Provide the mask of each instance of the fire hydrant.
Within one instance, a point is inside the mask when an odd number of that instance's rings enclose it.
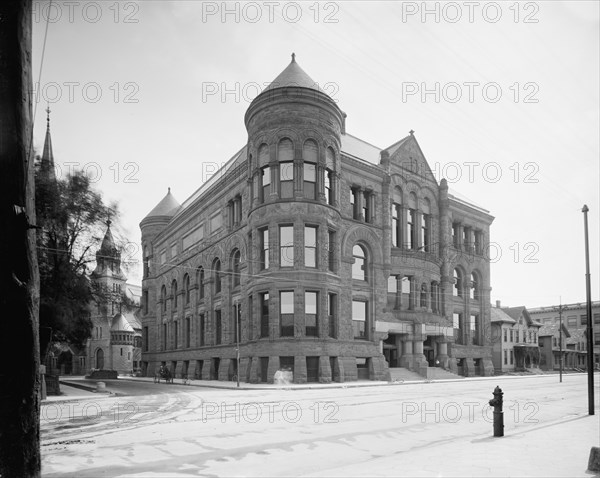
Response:
[[[503,393],[499,386],[496,386],[493,393],[494,398],[488,402],[490,406],[494,407],[493,418],[493,423],[494,437],[500,437],[504,436],[503,411],[502,412],[503,402]]]

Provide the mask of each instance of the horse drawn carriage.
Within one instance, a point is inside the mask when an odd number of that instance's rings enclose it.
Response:
[[[155,372],[154,379],[154,383],[161,383],[159,382],[164,379],[165,383],[173,383],[173,376],[167,366],[161,365],[157,371]]]

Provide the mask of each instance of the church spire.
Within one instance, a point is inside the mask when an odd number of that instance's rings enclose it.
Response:
[[[44,146],[41,161],[41,168],[43,172],[47,174],[48,179],[54,180],[56,179],[55,172],[54,160],[53,155],[51,138],[50,131],[50,111],[49,104],[46,109],[47,115],[47,127]]]

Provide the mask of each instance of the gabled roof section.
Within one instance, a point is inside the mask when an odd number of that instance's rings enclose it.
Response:
[[[264,91],[269,91],[277,88],[294,87],[298,87],[307,88],[327,94],[319,86],[298,64],[295,59],[295,54],[292,52],[292,61],[271,83]]]
[[[516,307],[506,307],[502,309],[503,311],[516,321],[518,321],[521,316],[525,319],[527,325],[540,327],[543,325],[538,322],[533,320],[530,316],[525,306],[518,306]]]
[[[553,336],[558,335],[559,329],[559,324],[552,324],[548,325],[544,325],[539,329],[538,334],[539,337],[546,336]],[[566,327],[564,323],[562,325],[562,332],[565,337],[570,337],[571,335],[569,331]]]
[[[384,150],[389,154],[390,164],[394,164],[412,172],[424,178],[437,184],[437,180],[433,174],[423,152],[414,135],[414,131],[412,129],[408,135]]]
[[[151,212],[146,215],[145,219],[153,217],[171,217],[175,215],[175,214],[181,206],[171,193],[171,190],[169,186],[167,195],[153,208]]]
[[[492,307],[491,310],[491,323],[502,323],[515,324],[516,320],[509,316],[503,309]]]

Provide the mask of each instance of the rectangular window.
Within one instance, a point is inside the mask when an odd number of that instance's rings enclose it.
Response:
[[[165,264],[167,262],[166,251],[167,250],[164,250],[160,252],[160,264]]]
[[[269,293],[265,292],[260,294],[260,309],[261,325],[260,329],[261,331],[260,336],[264,338],[265,337],[269,337]]]
[[[143,313],[146,314],[148,313],[148,307],[149,299],[149,295],[147,290],[144,290],[143,293],[142,304],[143,302]]]
[[[366,328],[368,302],[353,300],[352,303],[352,313],[353,333],[355,339],[367,339]]]
[[[365,222],[370,223],[371,221],[371,204],[372,194],[369,192],[365,191],[364,193],[363,191],[363,203],[362,212],[364,219]]]
[[[204,346],[205,344],[205,318],[204,314],[200,314],[199,317],[199,330],[200,346]]]
[[[175,243],[171,245],[170,251],[170,255],[171,259],[176,257],[177,255],[177,244]]]
[[[392,206],[392,247],[402,247],[401,221],[401,205],[394,203]]]
[[[416,222],[416,211],[413,209],[409,209],[408,212],[407,222],[408,232],[408,243],[409,241],[408,248],[411,249],[417,249]]]
[[[292,198],[294,193],[293,189],[294,177],[294,166],[293,162],[283,162],[279,163],[280,173],[280,198]]]
[[[358,189],[352,188],[351,191],[351,203],[352,209],[353,219],[358,220],[360,216],[360,212],[358,209],[358,197],[359,193]]]
[[[332,185],[333,173],[331,170],[327,169],[325,173],[324,182],[325,196],[327,204],[332,205],[333,203],[333,190]]]
[[[594,324],[600,324],[600,314],[595,314],[597,313],[593,314],[593,320]]]
[[[318,292],[305,292],[305,325],[306,329],[305,332],[306,336],[318,337]]]
[[[335,255],[336,235],[336,231],[329,230],[328,233],[328,270],[335,273]]]
[[[165,350],[167,349],[167,324],[163,324],[162,331],[162,349]]]
[[[513,342],[514,341],[513,336],[513,330],[510,330],[510,342]]]
[[[259,230],[259,239],[260,243],[259,247],[260,253],[260,266],[261,270],[268,269],[269,267],[269,232],[268,227]]]
[[[473,345],[481,345],[480,341],[479,332],[478,316],[475,314],[470,314],[470,323],[469,325],[471,334],[472,342]]]
[[[221,314],[221,310],[217,309],[216,311],[215,309],[215,341],[216,345],[220,345],[222,342],[222,329]]]
[[[190,317],[186,317],[185,322],[186,320],[185,329],[185,347],[188,348],[190,347],[190,343],[191,329]]]
[[[178,331],[179,333],[178,326],[178,321],[175,321],[173,322],[174,326],[173,341],[175,350],[177,347],[178,349]]]
[[[422,214],[421,235],[421,241],[422,249],[426,252],[430,252],[430,215],[426,214]]]
[[[260,198],[261,202],[264,202],[269,198],[270,192],[271,176],[270,167],[266,166],[261,169],[261,174],[260,179],[261,183],[260,188]]]
[[[279,226],[280,254],[280,267],[293,267],[294,263],[294,229],[292,225],[288,226]]]
[[[303,167],[304,169],[304,197],[308,199],[315,199],[316,187],[316,165],[311,163],[304,163]]]
[[[504,350],[504,365],[507,365],[508,363],[508,355],[507,350]]]
[[[143,329],[143,349],[144,351],[148,351],[149,349],[149,343],[148,328],[146,325]]]
[[[304,231],[304,261],[306,267],[310,267],[317,268],[317,227],[311,226],[305,226]]]
[[[456,313],[456,311],[453,315],[453,324],[455,343],[460,344],[464,344],[463,333],[463,318],[461,313]]]
[[[600,333],[594,333],[594,345],[600,345]]]
[[[584,327],[587,326],[587,315],[580,315],[580,325]]]
[[[337,295],[332,293],[328,294],[328,310],[329,332],[329,336],[335,339],[336,335],[337,308]]]
[[[567,326],[570,327],[576,327],[577,325],[577,317],[575,316],[568,316],[567,319]]]
[[[503,329],[503,332],[504,342],[507,342],[508,336],[508,331],[507,329]]]
[[[482,236],[482,232],[480,231],[475,231],[475,253],[478,255],[482,255],[483,253]]]
[[[288,292],[280,292],[280,336],[285,337],[294,337],[294,292],[290,291]]]
[[[510,350],[510,364],[513,365],[514,363],[514,354],[513,350]]]

